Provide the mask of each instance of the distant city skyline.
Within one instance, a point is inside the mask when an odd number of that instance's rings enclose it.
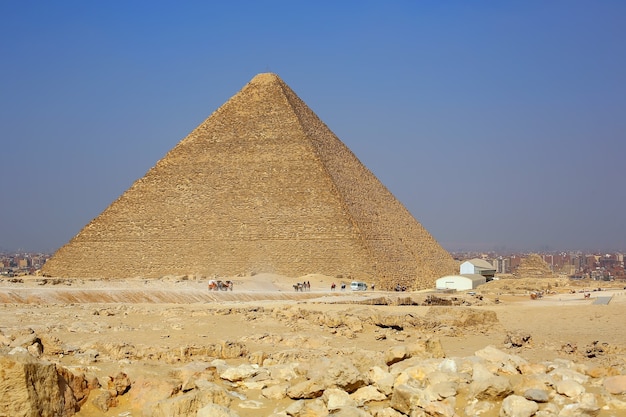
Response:
[[[626,129],[626,52],[620,43],[626,36],[626,3],[571,1],[505,3],[479,2],[294,2],[290,3],[226,2],[125,2],[115,0],[103,3],[33,1],[0,3],[0,34],[4,39],[0,72],[0,174],[4,184],[0,209],[0,249],[55,252],[104,210],[194,128],[260,72],[276,72],[381,181],[447,251],[626,251],[625,181]]]

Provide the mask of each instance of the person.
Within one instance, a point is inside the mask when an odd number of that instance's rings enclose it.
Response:
[[[336,286],[334,282],[331,284],[331,291],[334,291]]]
[[[373,291],[375,288],[375,284],[373,284],[375,283],[371,284],[371,290]]]

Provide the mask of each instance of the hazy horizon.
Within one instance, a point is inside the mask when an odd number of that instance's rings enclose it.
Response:
[[[626,251],[625,181],[626,133],[626,53],[620,44],[626,37],[626,3],[573,1],[485,2],[272,2],[104,2],[0,2],[0,33],[3,37],[0,106],[1,173],[4,187],[0,209],[0,249],[54,253],[113,202],[184,137],[260,72],[276,72],[448,251]]]

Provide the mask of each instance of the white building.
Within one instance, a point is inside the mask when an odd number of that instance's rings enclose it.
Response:
[[[487,280],[491,280],[494,276],[496,272],[496,268],[490,263],[481,259],[476,258],[463,262],[460,266],[460,275],[471,274],[476,274],[484,276]]]
[[[439,290],[453,289],[459,291],[471,290],[476,288],[480,285],[486,283],[486,277],[482,275],[478,274],[462,274],[460,275],[455,275],[445,276],[436,280],[436,289]]]

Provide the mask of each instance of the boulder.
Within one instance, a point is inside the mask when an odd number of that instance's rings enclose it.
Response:
[[[16,348],[13,354],[0,354],[0,415],[15,417],[28,417],[32,416],[51,417],[64,417],[73,415],[79,408],[79,401],[74,394],[72,388],[90,384],[81,380],[79,375],[74,375],[66,369],[60,371],[55,364],[37,359],[31,355],[23,348]],[[81,387],[78,394],[81,402],[87,393]]]
[[[315,399],[303,401],[299,414],[291,414],[295,416],[295,415],[305,417],[325,417],[329,415],[325,402],[320,398]]]
[[[108,389],[116,396],[125,394],[129,390],[131,386],[131,382],[127,374],[123,373],[124,372],[120,372],[113,377],[109,377],[108,385]]]
[[[62,367],[58,367],[57,372],[59,376],[59,383],[66,399],[66,403],[73,401],[68,396],[73,396],[76,402],[79,407],[85,403],[91,391],[100,387],[100,385],[96,377],[94,376],[87,378],[83,372],[79,370],[72,370]]]
[[[411,386],[407,384],[399,384],[394,387],[393,393],[391,397],[390,406],[401,413],[407,415],[411,412],[412,408],[415,408],[414,402],[415,402],[414,398],[418,395],[419,391],[416,387]]]
[[[360,406],[368,402],[375,401],[381,401],[386,400],[387,396],[374,386],[370,385],[358,389],[358,390],[351,394],[350,395],[353,400]]]
[[[290,363],[288,364],[282,364],[272,365],[266,368],[269,372],[271,378],[276,380],[289,381],[294,379],[298,377],[298,373],[296,371],[297,364]]]
[[[178,379],[168,378],[152,378],[145,376],[139,376],[134,379],[132,387],[128,393],[128,401],[136,408],[140,410],[144,410],[144,414],[149,415],[148,410],[152,409],[157,402],[172,397],[181,391],[181,383]]]
[[[470,394],[475,398],[481,400],[501,400],[513,392],[509,379],[503,376],[493,375],[491,377],[474,381],[470,384],[469,389]]]
[[[286,397],[287,390],[289,387],[289,383],[280,383],[282,384],[272,385],[262,389],[261,392],[262,396],[266,398],[276,400],[280,400]]]
[[[611,394],[616,395],[620,395],[626,393],[626,375],[620,375],[616,376],[611,376],[604,379],[603,385],[606,390]]]
[[[197,389],[181,395],[179,394],[147,405],[144,409],[144,415],[148,415],[152,417],[180,417],[195,416],[198,410],[209,404],[215,404],[227,407],[231,404],[233,397],[223,388],[212,382],[200,380],[196,381]]]
[[[512,375],[518,374],[520,365],[528,363],[526,360],[516,355],[510,355],[492,346],[488,346],[475,352],[475,355],[493,364],[497,365],[497,373],[504,373]]]
[[[402,345],[397,345],[389,348],[385,351],[384,356],[385,363],[389,366],[401,361],[409,357],[409,353],[406,346]]]
[[[566,396],[570,398],[577,398],[585,392],[585,388],[579,383],[574,380],[567,379],[565,380],[561,380],[556,383],[555,389],[558,393]]]
[[[287,389],[287,396],[292,399],[311,399],[320,397],[323,393],[325,388],[319,381],[315,380],[306,380],[295,384],[291,386]]]
[[[229,367],[219,374],[220,378],[227,380],[232,382],[239,381],[249,378],[255,375],[260,371],[258,365],[242,364],[236,367]]]
[[[390,373],[384,370],[379,367],[375,366],[368,371],[367,375],[371,383],[375,385],[379,391],[385,395],[389,395],[392,393],[394,381],[394,376]]]
[[[503,400],[500,410],[499,417],[530,417],[534,415],[538,410],[538,405],[533,401],[531,401],[521,396],[515,395],[510,395]]]
[[[352,407],[356,407],[357,403],[348,393],[340,389],[335,388],[331,388],[324,391],[322,398],[325,402],[328,410],[332,411],[340,409],[340,408],[349,406]]]
[[[439,400],[447,398],[456,396],[458,387],[458,383],[454,381],[442,381],[434,384],[429,385],[427,389]]]
[[[99,393],[93,398],[91,402],[95,407],[101,411],[106,413],[109,409],[118,405],[118,400],[115,395],[114,397],[111,392],[106,390]]]
[[[359,388],[367,385],[367,377],[360,372],[349,358],[341,356],[328,360],[322,358],[315,363],[316,366],[309,370],[308,375],[308,379],[318,380],[323,387],[336,387],[344,390],[350,393],[355,391]]]
[[[549,394],[546,390],[542,389],[529,389],[524,392],[524,398],[528,399],[528,400],[540,403],[545,403],[549,401]]]
[[[545,374],[548,370],[546,365],[544,364],[530,363],[524,363],[519,365],[518,369],[520,373],[524,375]]]
[[[410,414],[419,410],[427,408],[428,406],[435,407],[430,403],[435,403],[439,401],[439,397],[428,389],[423,389],[407,384],[401,384],[395,387],[391,397],[390,406],[398,411],[405,414]]]

